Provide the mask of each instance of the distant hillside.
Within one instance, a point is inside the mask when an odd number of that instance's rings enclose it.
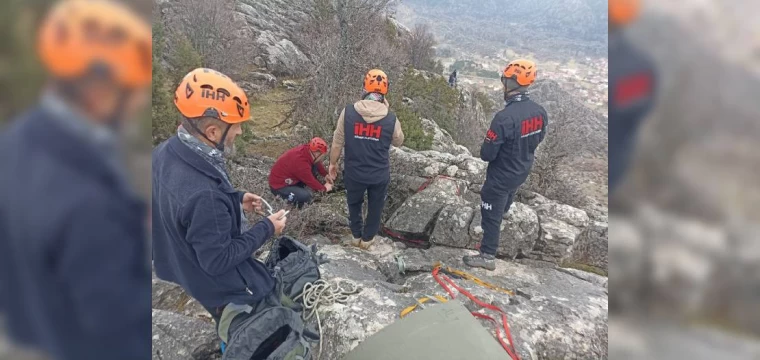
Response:
[[[515,0],[511,1],[493,0],[405,0],[399,8],[399,17],[402,22],[411,23],[421,22],[430,24],[439,34],[440,38],[467,51],[478,52],[485,55],[509,46],[525,53],[533,53],[543,59],[564,60],[573,56],[607,56],[607,0]]]

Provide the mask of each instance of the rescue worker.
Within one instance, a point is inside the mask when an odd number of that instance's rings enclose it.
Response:
[[[351,245],[367,250],[374,243],[374,239],[379,230],[382,212],[385,203],[390,174],[389,150],[391,145],[399,147],[403,144],[404,136],[400,123],[393,112],[389,111],[389,105],[385,98],[389,88],[389,81],[387,76],[382,70],[372,69],[365,76],[362,98],[354,104],[346,107],[340,114],[334,134],[330,155],[329,176],[333,179],[337,178],[338,161],[345,146],[344,180],[349,210],[350,227],[353,237]],[[362,210],[365,193],[368,199],[367,219],[362,219]]]
[[[608,131],[609,141],[609,177],[608,181],[611,193],[615,190],[623,178],[629,166],[639,128],[645,118],[651,111],[655,103],[656,75],[654,66],[650,59],[633,46],[625,37],[625,28],[638,16],[640,5],[638,0],[610,0],[608,4],[609,18],[609,80],[610,86],[609,109],[609,127]]]
[[[275,280],[264,265],[252,257],[253,253],[274,235],[281,234],[286,224],[284,210],[263,219],[244,232],[241,228],[244,220],[244,212],[261,212],[261,198],[253,194],[235,190],[225,167],[225,156],[234,153],[234,139],[242,133],[241,124],[250,119],[250,106],[246,94],[229,77],[213,70],[202,68],[191,71],[185,76],[176,90],[174,102],[183,119],[176,135],[158,146],[153,153],[152,181],[154,262],[157,277],[182,285],[185,291],[207,309],[218,324],[224,308],[230,304],[255,306],[273,292]]]
[[[321,161],[326,157],[328,149],[327,143],[319,137],[314,137],[309,143],[298,146],[289,150],[278,158],[270,172],[269,183],[272,193],[277,196],[300,208],[305,204],[312,201],[312,193],[306,186],[317,192],[328,192],[332,190],[332,184],[329,178],[324,185],[317,179],[316,174],[328,178],[328,173]]]
[[[456,86],[457,78],[457,70],[455,70],[450,74],[448,82],[450,87],[454,87]]]
[[[37,51],[49,78],[37,105],[12,122],[0,138],[0,290],[0,307],[10,339],[24,347],[41,351],[47,359],[142,359],[151,357],[151,276],[145,225],[147,216],[145,201],[139,197],[127,176],[119,142],[121,128],[135,119],[149,105],[151,77],[151,29],[148,23],[124,5],[102,1],[62,1],[53,5],[41,24],[37,40]],[[119,38],[108,37],[118,30]]]
[[[501,79],[504,89],[505,108],[496,114],[488,130],[481,148],[481,159],[489,163],[487,169],[486,180],[481,191],[481,225],[484,232],[478,255],[464,256],[463,262],[470,267],[479,267],[491,270],[495,269],[495,257],[499,243],[500,229],[503,215],[508,212],[517,189],[529,176],[534,160],[535,151],[546,135],[548,117],[544,108],[528,98],[527,89],[535,81],[537,70],[536,64],[529,60],[520,59],[510,62],[504,70]]]

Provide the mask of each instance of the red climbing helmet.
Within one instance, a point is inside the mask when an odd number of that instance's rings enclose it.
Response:
[[[315,152],[322,154],[328,153],[327,152],[327,145],[326,141],[321,138],[317,137],[314,138],[309,141],[309,145],[310,151]]]

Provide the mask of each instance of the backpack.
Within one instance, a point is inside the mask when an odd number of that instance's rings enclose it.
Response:
[[[265,262],[265,264],[270,271],[281,284],[281,297],[284,303],[289,299],[295,299],[301,294],[306,283],[312,283],[320,279],[321,275],[319,269],[319,265],[326,262],[321,256],[317,255],[317,250],[316,245],[307,246],[287,236],[283,236],[275,241]]]
[[[218,334],[226,346],[221,360],[311,360],[311,350],[309,340],[315,341],[319,339],[318,335],[305,328],[301,313],[281,303],[278,293],[281,294],[281,283],[277,283],[273,292],[267,296],[254,306],[230,304],[225,307],[217,328]]]
[[[299,313],[287,307],[279,306],[273,306],[249,316],[240,316],[241,320],[236,319],[230,327],[230,334],[222,360],[311,360],[311,353],[310,346],[303,334],[304,324]]]

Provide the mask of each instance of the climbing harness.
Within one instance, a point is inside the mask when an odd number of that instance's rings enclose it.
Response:
[[[358,293],[359,289],[357,284],[351,281],[343,280],[328,282],[322,279],[320,279],[312,283],[307,283],[304,285],[303,292],[292,300],[297,301],[300,297],[302,299],[304,310],[302,314],[303,321],[307,321],[316,315],[317,323],[320,337],[319,344],[319,351],[317,359],[321,358],[322,348],[322,332],[321,321],[319,317],[318,308],[322,306],[329,306],[335,303],[345,304],[348,300],[350,295]],[[342,282],[347,284],[351,287],[345,287],[341,286]]]
[[[501,325],[497,320],[490,316],[476,312],[470,312],[473,316],[493,322],[496,326],[496,336],[498,341],[508,354],[514,360],[520,360],[519,355],[514,347],[514,343],[508,323],[506,313],[498,307],[491,304],[485,303],[463,288],[457,285],[449,276],[460,279],[464,279],[472,281],[478,285],[513,296],[514,292],[497,286],[484,281],[466,272],[448,267],[444,267],[439,263],[435,263],[432,274],[437,283],[440,284],[449,295],[452,300],[456,297],[455,293],[451,290],[449,286],[455,288],[459,293],[464,295],[481,307],[500,313],[501,321]],[[400,317],[404,317],[413,311],[418,307],[424,308],[424,303],[431,301],[447,302],[447,299],[438,295],[433,296],[427,295],[424,298],[416,299],[417,303],[402,310]],[[503,329],[508,342],[504,341],[500,330]]]

